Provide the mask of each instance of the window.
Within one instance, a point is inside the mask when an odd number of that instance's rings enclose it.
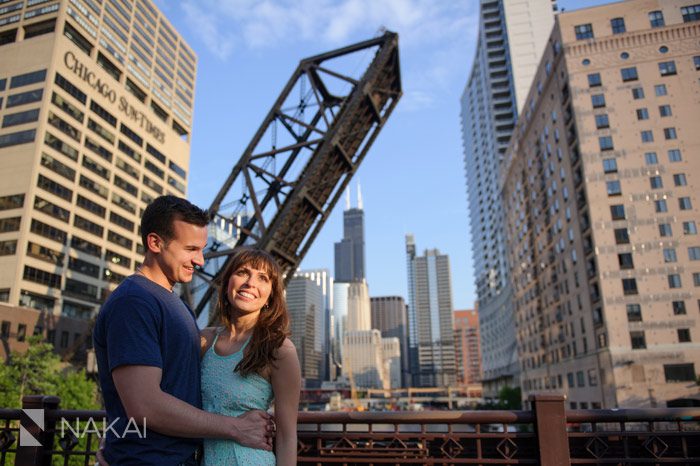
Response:
[[[110,171],[99,164],[94,160],[83,154],[82,165],[92,172],[105,179],[109,181],[110,177]]]
[[[50,133],[46,132],[44,141],[46,145],[75,161],[79,160],[78,159],[78,151],[60,139],[54,136]]]
[[[674,61],[665,61],[667,62],[662,62],[658,64],[659,69],[661,77],[666,76],[676,75],[677,71],[676,66]]]
[[[618,220],[625,219],[625,212],[624,205],[614,205],[610,206],[611,215],[613,220]]]
[[[138,134],[122,123],[120,126],[120,130],[122,134],[123,134],[140,146],[144,145],[143,144],[143,139]]]
[[[673,140],[677,139],[677,133],[675,127],[670,127],[672,128],[664,128],[664,136],[666,140]]]
[[[663,251],[664,262],[667,263],[673,263],[677,262],[677,256],[675,248],[664,248]]]
[[[609,119],[607,114],[598,114],[600,115],[595,115],[596,128],[598,129],[609,128]]]
[[[652,130],[645,130],[641,131],[641,139],[642,143],[650,143],[654,141],[653,133]]]
[[[585,385],[585,377],[583,371],[578,371],[576,374],[577,387],[584,387]]]
[[[173,162],[171,160],[169,163],[169,168],[175,173],[183,179],[186,179],[187,175],[186,171]],[[553,115],[556,115],[555,111]]]
[[[700,272],[697,272],[693,273],[693,283],[695,287],[700,287]]]
[[[691,342],[691,339],[690,330],[686,328],[679,328],[678,330],[677,328],[678,342],[680,343],[684,343]]]
[[[8,108],[23,105],[40,101],[43,97],[43,89],[37,89],[35,90],[29,91],[11,95],[7,97],[7,100],[5,108]]]
[[[24,111],[5,115],[3,118],[2,125],[3,128],[13,126],[20,125],[37,121],[39,116],[39,109],[33,109]]]
[[[579,40],[594,38],[594,35],[592,25],[590,23],[586,24],[576,25],[574,28],[576,39]]]
[[[653,165],[658,164],[658,160],[656,152],[648,152],[644,154],[645,156],[645,163],[648,165]]]
[[[654,201],[655,207],[655,212],[660,213],[669,211],[668,210],[666,200],[661,199],[663,200],[656,200]]]
[[[68,223],[70,215],[69,210],[65,209],[54,204],[36,195],[34,205],[34,209],[46,213],[52,217],[62,221]]]
[[[97,115],[112,126],[116,127],[117,120],[112,114],[91,99],[90,109]]]
[[[79,194],[77,197],[76,205],[100,217],[104,218],[106,214],[106,208],[95,202]]]
[[[11,89],[41,82],[44,82],[46,77],[46,69],[41,70],[24,74],[15,76],[11,78],[9,88]]]
[[[612,180],[606,182],[606,187],[608,196],[612,196],[621,195],[621,185],[619,180]]]
[[[69,39],[81,50],[88,55],[90,55],[93,48],[93,46],[88,39],[87,39],[68,23],[66,23],[64,29],[64,35]]]
[[[19,231],[20,227],[21,217],[12,217],[10,218],[6,218],[0,219],[0,233]]]
[[[633,258],[631,253],[621,253],[619,254],[618,255],[618,259],[619,265],[621,270],[633,269],[634,265]]]
[[[105,187],[82,175],[81,174],[79,181],[79,185],[96,194],[106,199],[108,198],[108,191]]]
[[[69,94],[81,103],[85,105],[87,98],[86,94],[79,89],[57,72],[55,78],[55,83]]]
[[[17,339],[17,341],[21,342],[25,341],[26,337],[26,332],[27,328],[26,324],[18,324]]]
[[[680,150],[676,149],[672,149],[668,151],[668,157],[670,162],[678,162],[682,161],[682,156]]]
[[[631,89],[633,99],[636,100],[644,99],[645,95],[644,96],[644,91],[642,87],[636,87]]]
[[[74,226],[80,229],[102,238],[104,231],[103,227],[80,216],[75,215],[74,220]]]
[[[659,85],[655,85],[654,87],[656,96],[663,96],[667,95],[667,89],[665,84],[661,84]]]
[[[680,382],[694,382],[696,379],[695,369],[693,363],[686,363],[684,364],[673,364],[663,365],[664,369],[665,379],[667,383]]]
[[[658,11],[652,11],[648,13],[649,20],[650,22],[650,26],[653,28],[663,27],[665,24],[664,18],[662,12],[657,10]]]
[[[602,85],[602,80],[600,74],[601,73],[591,73],[593,74],[588,74],[588,81],[589,87],[597,87]]]
[[[695,69],[696,70],[700,70],[700,56],[694,56],[693,58],[693,62]]]
[[[67,234],[63,231],[34,219],[33,219],[30,227],[30,231],[34,233],[49,239],[55,241],[65,244],[67,239]]]
[[[682,197],[680,198],[679,199],[679,206],[680,210],[690,210],[692,209],[692,205],[691,201],[689,197]]]
[[[681,288],[682,286],[681,278],[679,274],[669,274],[667,278],[668,278],[668,284],[671,289]]]
[[[69,202],[72,202],[72,197],[73,191],[70,189],[48,178],[43,175],[39,174],[38,179],[37,186],[42,189],[55,195]]]
[[[683,231],[685,235],[693,235],[697,234],[697,227],[695,221],[686,221],[688,222],[683,222]]]
[[[631,347],[633,349],[646,349],[646,344],[644,331],[630,331]]]
[[[696,261],[700,260],[700,246],[695,246],[691,247],[688,247],[688,252],[689,260],[694,261]]]
[[[14,209],[18,208],[22,208],[24,204],[25,194],[15,194],[17,195],[0,196],[0,211]]]
[[[111,222],[133,233],[135,227],[135,223],[113,212],[110,212],[110,222]]]
[[[636,67],[627,67],[629,68],[625,68],[621,69],[621,73],[622,81],[625,82],[633,81],[638,79],[638,73]]]
[[[687,180],[685,174],[680,173],[682,174],[675,174],[673,175],[674,185],[677,186],[686,186],[687,184]]]
[[[28,266],[24,267],[23,279],[44,285],[53,288],[60,288],[61,284],[61,276],[57,274],[50,273],[43,270]]]
[[[100,267],[99,266],[83,260],[76,258],[70,257],[68,267],[69,269],[95,278],[99,278]]]
[[[113,156],[112,152],[104,147],[99,143],[91,138],[86,136],[84,143],[85,147],[89,149],[110,163],[112,160],[112,156]]]
[[[624,278],[626,279],[622,279],[622,281],[623,291],[624,295],[634,295],[638,294],[638,290],[636,280],[635,278]]]
[[[663,188],[663,184],[662,179],[660,176],[653,176],[651,177],[650,178],[650,185],[651,189],[659,189]]]
[[[604,94],[594,94],[596,95],[591,95],[591,99],[593,108],[599,108],[604,107],[606,106]]]
[[[601,151],[613,150],[614,148],[612,136],[602,136],[598,138],[599,140],[599,146]]]
[[[681,7],[681,12],[684,22],[696,21],[700,20],[700,4],[695,4],[697,5],[692,5]]]
[[[64,290],[64,294],[85,298],[89,300],[93,300],[97,299],[99,289],[95,286],[76,280],[70,278],[66,280],[66,285]],[[66,334],[69,332],[65,332]]]
[[[132,249],[133,245],[133,241],[125,237],[110,230],[108,230],[108,241],[121,246],[127,249]]]
[[[642,321],[642,317],[641,308],[640,304],[626,304],[627,317],[629,322],[638,322]]]
[[[132,195],[137,197],[138,191],[137,187],[115,174],[114,179],[114,185],[122,189]]]
[[[629,244],[630,242],[629,233],[627,228],[619,228],[614,230],[614,232],[616,244]]]
[[[127,268],[131,268],[131,260],[125,256],[109,250],[106,250],[105,255],[105,261],[122,266]]]
[[[101,247],[97,245],[74,235],[71,239],[71,247],[77,250],[96,257],[101,257],[102,253]]]
[[[659,111],[660,117],[667,117],[672,116],[672,111],[670,105],[663,105],[659,106]]]
[[[614,34],[618,34],[625,33],[626,31],[625,23],[624,18],[617,17],[619,18],[613,18],[610,20],[612,32]]]
[[[83,112],[70,102],[54,92],[52,94],[52,103],[53,103],[64,112],[71,117],[81,123],[84,121],[84,112]]]
[[[649,114],[647,108],[641,108],[636,110],[637,121],[638,120],[645,120],[649,119]]]
[[[56,115],[52,112],[49,112],[48,122],[57,129],[66,135],[78,142],[80,141],[81,133],[80,131]]]
[[[672,306],[673,314],[676,315],[686,315],[687,311],[686,310],[685,301],[674,301],[672,302]]]
[[[164,164],[166,163],[166,158],[164,154],[163,154],[151,145],[147,143],[146,147],[146,151],[150,154],[154,156],[158,161]]]
[[[604,173],[613,173],[617,172],[617,170],[616,159],[610,158],[608,159],[603,159],[603,165]]]
[[[56,250],[34,243],[30,241],[27,247],[27,255],[36,258],[56,265],[62,268],[63,264],[64,254]]]

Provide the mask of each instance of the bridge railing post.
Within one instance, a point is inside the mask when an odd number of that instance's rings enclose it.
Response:
[[[566,427],[565,404],[565,396],[561,395],[541,394],[534,394],[528,398],[534,410],[539,454],[541,466],[571,466],[568,436]]]
[[[48,411],[57,410],[61,399],[54,396],[33,395],[22,397],[22,411],[20,417],[20,436],[16,453],[15,466],[51,466],[51,452],[53,448],[55,421],[52,417],[46,415]]]

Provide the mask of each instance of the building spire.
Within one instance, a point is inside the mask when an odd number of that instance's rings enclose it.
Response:
[[[349,187],[347,188],[346,189],[346,202],[345,211],[350,210],[351,206],[350,193]]]
[[[361,210],[363,209],[363,205],[361,191],[360,184],[358,181],[357,189],[358,193],[357,202],[357,207],[360,211]]]

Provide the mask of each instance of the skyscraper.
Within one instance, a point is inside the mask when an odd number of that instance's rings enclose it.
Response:
[[[455,383],[455,356],[451,280],[448,256],[440,254],[437,249],[426,250],[424,256],[413,256],[410,261],[413,278],[412,282],[408,283],[409,292],[414,298],[414,312],[416,333],[417,371],[413,373],[413,386],[422,387],[445,386]]]
[[[358,193],[357,208],[350,208],[350,194],[348,189],[346,196],[346,208],[343,214],[343,237],[340,242],[335,243],[335,281],[344,282],[362,281],[366,278],[365,271],[364,215],[361,192],[358,184]]]
[[[324,313],[325,305],[322,286],[311,278],[303,275],[295,275],[287,285],[286,297],[291,323],[291,334],[290,338],[295,345],[300,362],[302,375],[306,387],[320,386],[321,378],[322,339],[318,335],[318,329],[320,325],[318,321]]]
[[[513,308],[505,246],[503,208],[499,195],[498,180],[503,155],[506,149],[518,115],[551,29],[556,5],[555,0],[481,0],[477,49],[469,79],[461,100],[462,129],[471,231],[472,251],[482,336],[484,390],[487,395],[495,396],[500,386],[517,384],[517,354]]]
[[[697,370],[700,365],[700,329],[697,319],[700,293],[700,243],[698,239],[700,159],[696,156],[700,143],[697,121],[700,111],[700,99],[697,89],[700,66],[700,6],[694,0],[633,0],[559,14],[550,39],[505,158],[502,186],[516,317],[523,396],[546,389],[565,393],[571,408],[691,406],[698,402]]]
[[[0,266],[0,300],[27,307],[89,319],[107,294],[144,259],[138,228],[140,214],[149,202],[160,194],[186,195],[197,57],[150,0],[126,0],[111,2],[62,0],[49,3],[38,1],[3,3],[0,25],[0,159]]]
[[[457,366],[457,382],[465,385],[481,383],[481,362],[480,339],[478,314],[476,310],[458,310],[454,311],[455,331],[456,358]]]
[[[383,338],[395,338],[399,341],[400,359],[400,384],[407,387],[410,383],[410,370],[408,359],[408,336],[407,313],[407,307],[403,298],[399,296],[370,297],[371,315],[371,327],[380,330]]]
[[[313,270],[299,270],[294,275],[308,278],[321,288],[321,292],[323,300],[323,307],[317,310],[315,318],[315,334],[314,347],[321,355],[320,380],[329,380],[330,372],[330,367],[332,363],[331,352],[331,338],[332,334],[331,327],[332,323],[333,295],[333,279],[327,269],[317,269]]]

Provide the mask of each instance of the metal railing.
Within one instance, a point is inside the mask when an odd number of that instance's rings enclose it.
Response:
[[[589,410],[566,411],[563,395],[536,395],[530,398],[532,411],[436,411],[414,412],[300,412],[298,423],[298,464],[303,465],[392,465],[423,464],[533,465],[552,466],[588,464],[645,465],[677,464],[682,465],[700,464],[700,408]],[[59,398],[46,396],[28,396],[23,399],[23,409],[0,409],[0,465],[35,466],[92,464],[102,429],[103,411],[67,411],[58,409]],[[65,429],[67,423],[74,427]]]

